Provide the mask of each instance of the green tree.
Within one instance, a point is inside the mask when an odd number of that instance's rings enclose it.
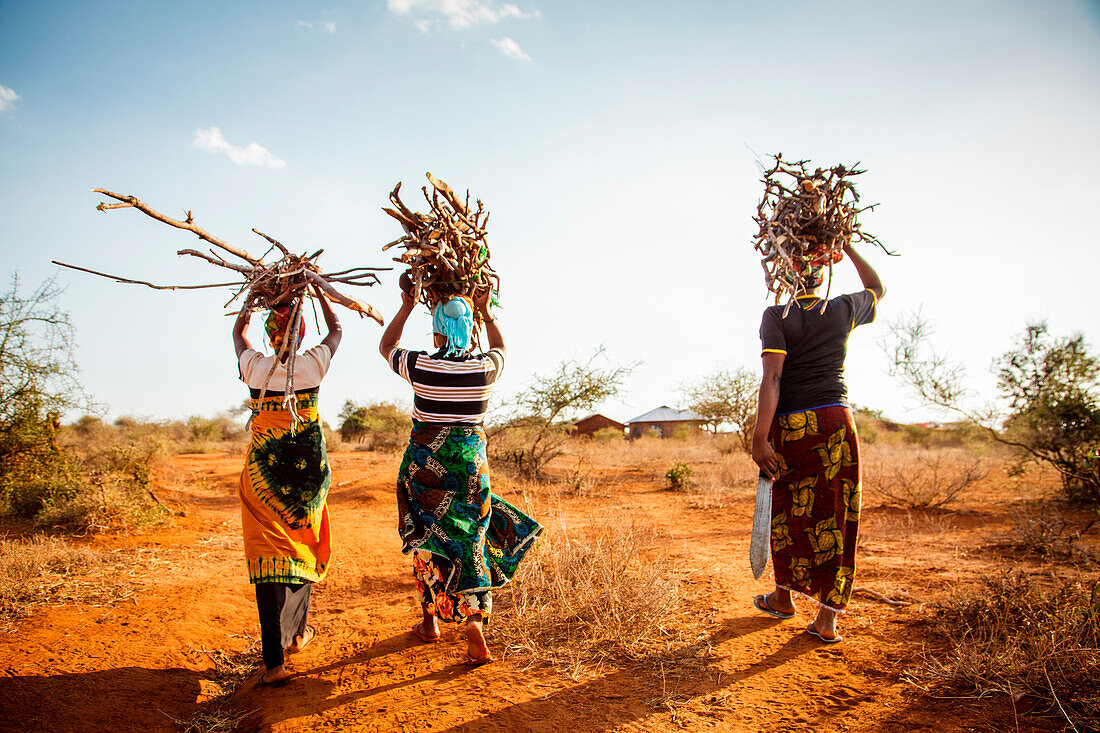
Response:
[[[1073,500],[1100,503],[1100,360],[1089,352],[1081,334],[1058,338],[1050,336],[1045,321],[1028,325],[1017,348],[1006,353],[998,361],[998,386],[1009,403],[1011,412],[1004,426],[1007,437],[1024,446],[1031,455],[1054,466],[1060,472],[1066,494]]]
[[[956,412],[984,429],[995,440],[1018,449],[1024,456],[1050,465],[1060,473],[1065,493],[1071,500],[1100,504],[1100,359],[1089,352],[1081,334],[1059,338],[1051,337],[1045,321],[1028,325],[1017,346],[996,360],[999,391],[1006,408],[967,409],[964,404],[969,392],[964,388],[965,371],[946,357],[933,351],[929,345],[931,329],[919,313],[892,324],[892,374],[911,387],[925,403]]]
[[[703,419],[713,434],[721,424],[728,424],[734,427],[744,450],[750,450],[756,411],[759,379],[755,373],[742,367],[734,369],[718,369],[694,382],[682,385],[680,389],[684,404]]]
[[[563,362],[549,375],[536,375],[528,386],[509,402],[512,417],[490,430],[490,446],[495,457],[502,458],[521,473],[540,477],[548,461],[562,454],[562,447],[570,434],[569,420],[618,394],[624,381],[637,365],[598,365],[604,358],[604,350],[600,349],[585,362],[573,360]]]
[[[77,378],[78,369],[73,356],[74,332],[68,315],[56,305],[61,292],[51,277],[29,293],[21,292],[19,279],[16,274],[11,280],[10,289],[0,297],[0,474],[5,498],[12,482],[31,465],[45,461],[57,453],[56,436],[62,414],[69,409],[89,408],[91,402]]]

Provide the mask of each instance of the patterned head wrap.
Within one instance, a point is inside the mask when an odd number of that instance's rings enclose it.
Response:
[[[819,265],[811,265],[807,267],[798,268],[798,272],[801,276],[801,283],[804,289],[813,289],[821,286],[824,278],[823,273],[823,266]],[[790,273],[784,272],[780,276],[783,281],[792,286],[796,285],[795,278]]]
[[[816,288],[821,286],[824,278],[823,273],[823,266],[819,265],[812,265],[802,270],[802,277],[806,288],[811,289]]]
[[[265,323],[265,330],[271,347],[277,354],[282,346],[282,338],[286,333],[292,310],[292,306],[288,304],[283,304],[275,307],[270,311]],[[303,315],[300,319],[298,334],[298,341],[300,345],[305,333],[305,320]]]
[[[466,353],[471,347],[471,339],[474,325],[472,300],[466,296],[454,295],[449,300],[438,303],[433,310],[433,332],[443,335],[446,339],[444,356],[460,356]]]

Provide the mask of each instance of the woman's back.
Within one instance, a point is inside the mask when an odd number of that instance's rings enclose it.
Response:
[[[444,356],[442,351],[430,355],[423,351],[411,351],[395,347],[388,360],[393,371],[411,384],[414,391],[413,419],[420,422],[475,424],[481,423],[488,408],[489,397],[504,365],[504,351],[495,347],[482,354],[459,356]]]
[[[821,308],[822,301],[814,295],[800,296],[783,319],[784,305],[771,306],[765,310],[760,327],[760,336],[764,353],[780,353],[785,355],[776,414],[781,414],[830,405],[847,405],[847,397],[843,374],[848,336],[855,327],[874,321],[876,300],[872,291],[864,290],[857,293],[842,295],[828,301],[824,313]]]

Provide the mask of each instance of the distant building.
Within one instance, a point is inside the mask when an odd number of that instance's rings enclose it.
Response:
[[[602,429],[609,428],[624,432],[626,428],[624,424],[613,420],[601,414],[597,413],[578,420],[573,423],[573,427],[576,434],[583,435],[590,435]]]
[[[651,435],[664,438],[672,437],[675,431],[679,427],[685,426],[694,432],[702,430],[705,423],[704,418],[689,410],[678,410],[665,406],[661,406],[628,421],[628,438],[633,439],[646,435]]]

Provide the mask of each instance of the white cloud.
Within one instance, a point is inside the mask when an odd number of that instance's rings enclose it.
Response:
[[[21,97],[12,89],[0,84],[0,113],[4,113],[13,108],[15,101]]]
[[[193,139],[193,146],[212,153],[225,153],[233,163],[243,166],[254,166],[276,168],[286,168],[286,161],[276,157],[265,148],[254,142],[243,148],[230,144],[224,137],[218,127],[214,126],[207,129],[197,129]]]
[[[506,36],[496,39],[491,39],[491,42],[507,57],[526,62],[532,61],[531,57],[512,39]]]
[[[387,7],[395,16],[412,15],[422,16],[416,21],[416,27],[426,33],[432,20],[436,18],[445,19],[452,29],[462,29],[480,25],[492,25],[507,19],[526,19],[539,16],[536,10],[534,14],[525,12],[512,3],[489,0],[387,0]]]
[[[331,34],[335,32],[336,28],[336,23],[332,21],[321,21],[315,24],[314,22],[306,20],[298,20],[295,25],[295,29],[304,28],[310,30],[314,29],[316,24],[323,26],[326,31]]]

